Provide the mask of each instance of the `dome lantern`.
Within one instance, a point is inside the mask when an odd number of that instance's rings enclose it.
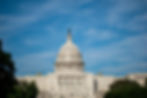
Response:
[[[68,31],[67,40],[70,41],[72,41],[71,31],[69,29]]]

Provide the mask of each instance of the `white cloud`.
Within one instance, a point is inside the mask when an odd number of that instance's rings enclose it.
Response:
[[[19,6],[22,8],[25,8],[21,10],[28,10],[29,13],[26,13],[27,11],[26,12],[22,14],[23,13],[16,15],[0,15],[2,21],[5,21],[6,24],[1,25],[0,29],[0,33],[2,33],[8,31],[15,30],[25,26],[28,24],[32,24],[30,23],[37,21],[41,18],[46,17],[44,16],[49,16],[49,17],[55,14],[55,13],[58,14],[71,14],[77,11],[77,8],[82,5],[86,4],[92,1],[93,0],[79,0],[81,1],[77,0],[49,0],[47,1],[42,4],[35,5],[35,7],[31,7],[34,5],[30,5],[28,6],[27,4]],[[23,7],[24,6],[26,7]]]
[[[108,24],[110,24],[110,25],[118,28],[130,30],[137,31],[142,31],[146,30],[146,26],[147,24],[143,24],[147,21],[146,14],[147,14],[144,10],[146,9],[146,2],[145,0],[139,1],[141,0],[118,0],[116,1],[115,1],[113,5],[109,10],[107,17]],[[137,14],[138,13],[140,14]]]
[[[92,29],[88,29],[84,34],[86,39],[87,38],[91,40],[87,40],[86,44],[87,43],[99,41],[101,41],[112,40],[112,39],[117,37],[118,35],[114,32],[110,31],[112,30],[108,30],[104,29],[106,30],[101,29],[97,29],[91,28]]]
[[[124,39],[124,40],[117,42],[114,43],[110,45],[98,48],[88,49],[84,53],[84,58],[87,64],[86,65],[90,67],[90,66],[93,67],[100,66],[104,69],[102,70],[107,70],[107,67],[108,67],[108,71],[110,69],[115,69],[113,70],[117,71],[117,69],[123,70],[127,69],[131,69],[132,67],[132,71],[134,69],[145,67],[143,68],[147,68],[147,62],[142,60],[147,58],[147,45],[146,47],[147,41],[147,35],[136,35],[138,36],[129,37]],[[112,62],[119,62],[118,65],[112,65]],[[110,64],[110,66],[109,66],[105,66],[101,65],[102,63],[105,64]],[[142,66],[143,65],[145,66]],[[111,67],[113,68],[110,68]],[[139,69],[138,70],[139,72]]]
[[[139,31],[146,30],[147,22],[147,13],[144,14],[138,15],[137,14],[134,18],[130,19],[130,20],[125,26],[125,28],[130,29],[134,31]]]
[[[112,24],[118,23],[118,22],[122,20],[122,17],[123,19],[125,15],[138,9],[140,9],[139,6],[140,6],[138,2],[135,2],[138,0],[133,1],[135,0],[116,0],[118,1],[113,1],[113,6],[109,9],[108,16],[107,15],[109,23]]]

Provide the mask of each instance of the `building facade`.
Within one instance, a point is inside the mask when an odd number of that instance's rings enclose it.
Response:
[[[71,35],[69,33],[66,42],[61,48],[58,54],[55,65],[55,72],[52,73],[44,76],[39,75],[37,76],[29,76],[17,78],[19,79],[17,80],[30,82],[34,81],[36,84],[39,90],[38,98],[102,98],[104,94],[104,93],[108,91],[111,84],[117,80],[119,79],[123,79],[128,78],[137,81],[142,85],[144,85],[144,80],[146,76],[147,78],[147,74],[144,74],[137,77],[141,77],[139,81],[136,78],[137,75],[132,76],[132,75],[122,78],[117,78],[109,76],[94,75],[89,73],[86,73],[84,70],[84,62],[80,53],[80,52],[77,47],[72,41]]]

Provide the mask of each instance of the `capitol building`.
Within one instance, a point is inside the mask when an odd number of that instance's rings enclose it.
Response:
[[[82,56],[79,50],[76,45],[72,42],[72,38],[70,32],[67,37],[67,41],[65,43],[61,48],[58,54],[55,65],[55,71],[52,73],[45,75],[38,75],[32,76],[18,77],[18,80],[21,81],[25,81],[30,82],[34,81],[36,84],[39,90],[38,98],[103,98],[103,96],[109,89],[111,84],[120,79],[126,79],[126,78],[131,80],[136,81],[141,85],[144,85],[145,79],[147,76],[147,74],[131,74],[124,77],[119,78],[111,76],[95,75],[84,71],[84,62],[82,58]]]

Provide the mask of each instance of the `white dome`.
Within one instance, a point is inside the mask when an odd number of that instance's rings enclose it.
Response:
[[[69,66],[71,68],[82,69],[83,65],[83,61],[80,53],[78,49],[74,43],[72,41],[71,36],[72,35],[68,34],[67,42],[63,45],[58,55],[56,63],[56,69],[59,69],[57,68],[62,69],[62,68],[65,69],[69,69]]]

